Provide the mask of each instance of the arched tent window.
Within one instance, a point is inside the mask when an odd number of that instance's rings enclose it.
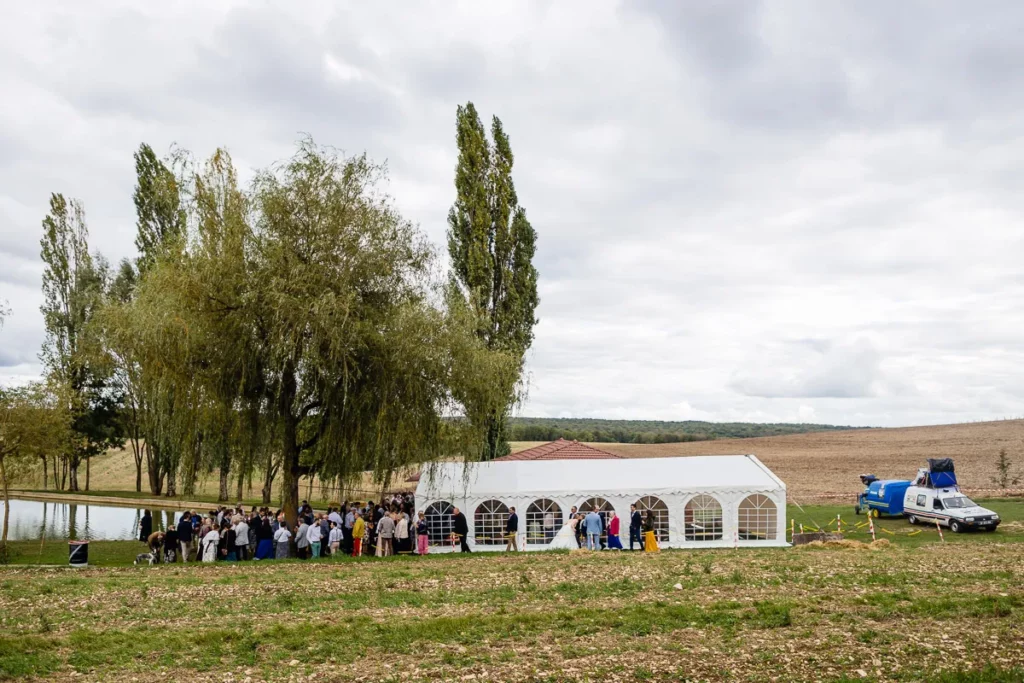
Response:
[[[753,494],[744,499],[739,505],[738,516],[738,537],[742,540],[773,540],[777,538],[777,526],[778,512],[776,504],[767,496],[760,494]]]
[[[474,516],[474,528],[475,544],[480,545],[505,545],[505,529],[509,513],[509,508],[499,500],[488,500],[477,506]]]
[[[721,503],[711,495],[701,494],[690,499],[684,509],[684,535],[686,541],[712,541],[721,540],[723,536],[723,513]]]
[[[645,496],[635,502],[637,510],[641,513],[644,520],[646,521],[648,511],[652,511],[654,518],[654,530],[656,539],[660,543],[667,543],[669,540],[669,514],[668,507],[660,498],[653,496]]]
[[[525,517],[526,543],[530,544],[545,545],[551,542],[564,524],[562,508],[554,501],[549,499],[537,499],[527,507]]]
[[[425,510],[425,519],[428,530],[429,546],[440,546],[451,545],[450,537],[453,529],[452,515],[453,505],[447,501],[438,501],[428,506]]]
[[[592,511],[596,512],[601,516],[604,521],[603,529],[600,539],[602,544],[607,544],[607,531],[614,509],[611,503],[604,499],[599,497],[595,497],[585,500],[579,507],[579,511],[585,515]]]

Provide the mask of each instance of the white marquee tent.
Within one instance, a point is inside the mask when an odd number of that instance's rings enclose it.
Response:
[[[568,460],[511,460],[482,463],[436,463],[423,469],[416,491],[417,509],[426,511],[432,547],[450,550],[451,508],[458,507],[466,516],[470,526],[469,545],[478,550],[503,550],[504,532],[509,507],[516,507],[519,517],[519,545],[535,551],[544,549],[574,506],[585,512],[593,508],[609,517],[613,509],[620,518],[620,539],[628,548],[630,504],[637,504],[640,511],[654,510],[659,545],[666,548],[786,546],[786,485],[753,455],[628,459]]]

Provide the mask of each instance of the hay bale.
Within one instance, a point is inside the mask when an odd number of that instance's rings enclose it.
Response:
[[[872,550],[880,550],[889,548],[892,544],[889,540],[885,538],[881,538],[871,542],[869,546]]]
[[[843,538],[840,534],[823,534],[834,538],[821,539],[810,541],[799,546],[803,549],[825,548],[830,549],[863,550],[872,549],[869,545],[857,540],[847,539]]]
[[[792,544],[798,546],[809,544],[816,542],[826,542],[842,540],[844,538],[843,534],[827,532],[807,532],[803,533],[797,533],[793,535]]]

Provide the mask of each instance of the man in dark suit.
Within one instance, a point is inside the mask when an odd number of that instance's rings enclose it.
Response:
[[[630,531],[630,550],[634,550],[634,540],[638,543],[642,551],[644,548],[643,538],[641,534],[642,520],[641,513],[637,510],[636,505],[630,505],[631,512]]]
[[[453,533],[457,535],[460,541],[461,551],[465,553],[471,552],[468,543],[468,522],[464,514],[457,508],[453,508],[452,516],[453,524]]]
[[[518,533],[518,517],[515,507],[511,507],[506,526],[506,536],[507,542],[506,547],[506,551],[518,551],[517,537]]]

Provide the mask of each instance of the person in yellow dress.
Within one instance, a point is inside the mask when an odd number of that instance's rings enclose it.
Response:
[[[655,522],[653,510],[648,510],[643,524],[645,541],[644,546],[645,552],[657,552],[660,550],[657,543],[655,531]]]

